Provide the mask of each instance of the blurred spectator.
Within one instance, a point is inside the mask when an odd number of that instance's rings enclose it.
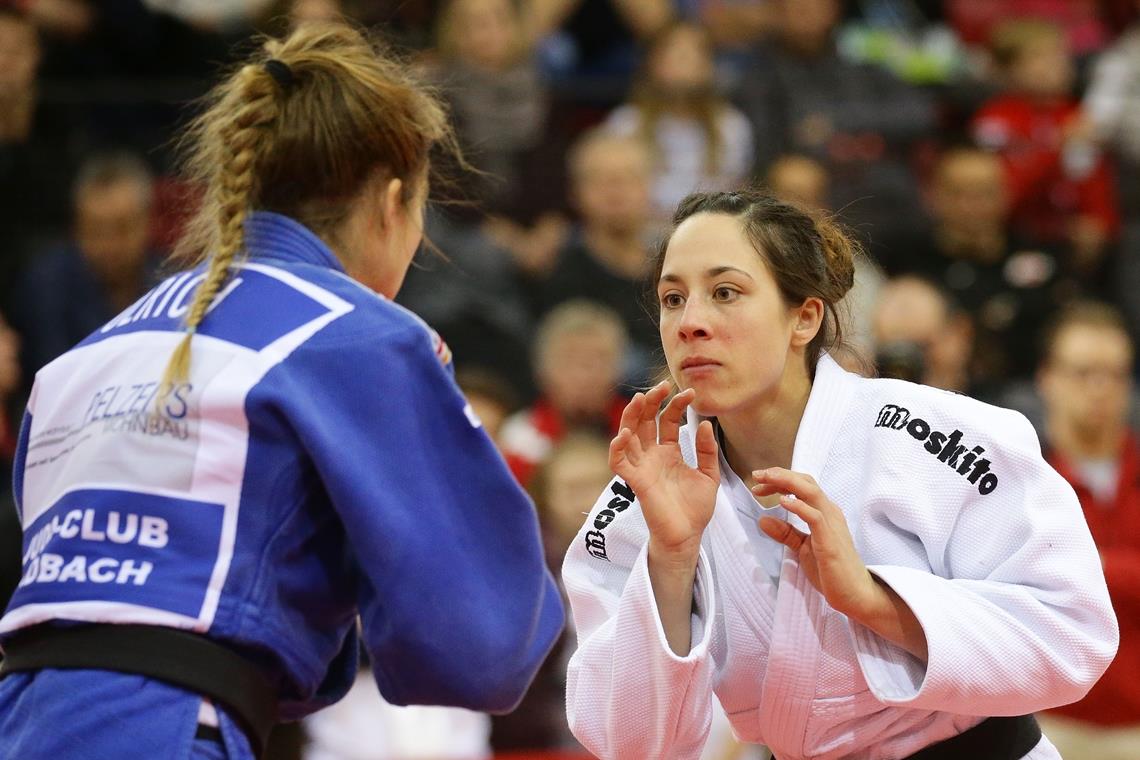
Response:
[[[1063,313],[1047,336],[1038,384],[1046,409],[1046,458],[1075,489],[1102,559],[1106,580],[1120,627],[1120,645],[1114,662],[1084,699],[1049,712],[1042,717],[1042,728],[1064,757],[1104,760],[1133,760],[1140,756],[1140,667],[1140,444],[1127,422],[1135,350],[1120,315],[1109,306],[1093,303],[1077,303]]]
[[[513,415],[504,423],[500,438],[503,451],[512,471],[524,486],[528,485],[536,469],[567,434],[578,429],[591,430],[610,437],[617,433],[622,411],[628,399],[618,391],[623,359],[628,343],[626,331],[618,315],[606,307],[592,302],[577,300],[564,303],[547,314],[539,326],[534,345],[534,371],[541,395],[532,406]]]
[[[432,206],[425,219],[425,239],[431,242],[417,254],[416,263],[409,269],[397,301],[417,313],[437,330],[453,351],[457,370],[479,368],[489,370],[503,377],[520,396],[527,399],[533,386],[532,374],[525,360],[532,330],[528,303],[515,277],[515,265],[509,252],[486,235],[481,227],[460,215]]]
[[[331,21],[344,14],[344,9],[340,0],[289,0],[285,5],[285,14],[288,19],[290,26],[294,27],[303,23],[324,22]]]
[[[30,261],[13,294],[12,322],[24,338],[24,374],[29,381],[40,367],[58,356],[133,303],[146,291],[158,257],[148,246],[151,220],[152,179],[147,165],[134,154],[122,153],[94,156],[82,166],[73,186],[73,240],[48,250]]]
[[[272,36],[280,36],[301,23],[329,21],[344,18],[366,27],[382,28],[384,38],[403,51],[425,51],[435,44],[435,23],[442,0],[271,0],[261,17],[258,29]]]
[[[228,31],[247,28],[272,4],[273,0],[142,0],[144,6],[153,12],[165,14],[175,17],[192,27],[202,30],[215,31]]]
[[[790,153],[777,157],[770,166],[767,173],[767,185],[775,197],[792,202],[810,209],[821,210],[827,208],[830,191],[830,178],[826,169],[820,162],[806,155]]]
[[[649,40],[642,69],[634,84],[630,103],[617,108],[606,121],[606,128],[618,134],[637,137],[649,147],[653,158],[653,201],[656,219],[662,227],[666,226],[679,202],[689,193],[699,190],[727,190],[744,183],[754,161],[751,128],[745,116],[718,94],[715,83],[712,40],[705,29],[693,23],[674,22],[663,27]]]
[[[526,181],[526,165],[543,140],[549,107],[546,90],[522,30],[520,17],[511,0],[451,0],[444,5],[438,20],[437,44],[439,56],[431,70],[451,108],[455,128],[467,158],[481,173],[464,175],[466,197],[479,203],[483,212],[518,217],[520,207],[535,203],[530,194],[543,192],[545,188]]]
[[[928,137],[936,124],[932,98],[877,66],[850,63],[837,56],[834,33],[840,18],[839,0],[773,0],[779,12],[776,40],[757,49],[755,62],[741,81],[740,102],[753,127],[760,174],[779,156],[791,152],[802,153],[822,162],[833,179],[829,203],[856,232],[876,238],[891,231],[910,228],[919,217],[916,182],[908,165],[913,145],[919,138]]]
[[[1108,30],[1100,18],[1099,7],[1105,0],[944,0],[944,12],[962,40],[971,45],[985,45],[997,27],[1010,20],[1040,19],[1047,20],[1064,29],[1070,49],[1078,56],[1086,56],[1099,50],[1108,39]]]
[[[776,10],[771,0],[675,0],[675,4],[683,17],[702,24],[707,29],[716,47],[723,50],[749,46],[759,41],[772,31],[776,22]]]
[[[47,34],[64,38],[75,39],[89,32],[95,22],[96,13],[89,0],[28,0],[18,4],[24,11],[30,21]]]
[[[365,27],[381,30],[384,38],[400,51],[418,55],[434,47],[436,40],[436,20],[443,0],[270,0],[268,7],[261,13],[257,25],[258,31],[279,38],[300,23],[321,22],[344,18]]]
[[[987,102],[973,119],[973,133],[978,144],[999,154],[1005,167],[1014,225],[1023,234],[1038,243],[1071,244],[1074,268],[1086,275],[1096,270],[1111,238],[1116,234],[1119,221],[1114,187],[1108,163],[1091,139],[1078,103],[1072,95],[1074,68],[1061,29],[1041,21],[1013,21],[998,26],[991,42],[992,54],[1004,78],[1006,92]]]
[[[437,55],[428,68],[451,106],[455,129],[467,158],[479,171],[450,171],[454,184],[441,187],[445,196],[459,196],[451,215],[466,223],[482,222],[485,235],[514,258],[518,267],[529,273],[548,271],[566,234],[567,223],[559,211],[564,204],[562,185],[564,142],[561,125],[551,119],[549,94],[539,72],[532,46],[524,34],[520,13],[510,0],[450,0],[444,4],[437,24]]]
[[[553,447],[545,461],[536,469],[528,489],[537,507],[550,569],[559,578],[563,558],[590,508],[613,476],[608,465],[609,439],[595,431],[578,431],[569,434]],[[582,750],[570,732],[565,715],[566,666],[573,649],[572,621],[568,620],[566,631],[543,665],[519,707],[512,713],[492,718],[492,746],[497,751],[578,750],[584,759],[592,756]]]
[[[947,150],[936,163],[929,196],[933,225],[926,234],[911,242],[901,243],[895,259],[887,263],[889,271],[918,273],[940,283],[961,307],[973,314],[977,328],[978,371],[989,377],[1030,377],[1036,368],[1036,337],[1041,325],[1059,305],[1077,294],[1077,283],[1063,272],[1061,258],[1055,249],[1028,242],[1010,228],[1010,204],[1002,164],[994,154],[970,146]]]
[[[1096,138],[1113,150],[1118,161],[1122,209],[1125,217],[1132,222],[1140,221],[1140,24],[1135,24],[1120,37],[1112,47],[1101,54],[1094,65],[1090,82],[1083,101],[1083,107]]]
[[[0,138],[5,144],[25,139],[31,130],[36,99],[35,77],[40,57],[39,40],[33,25],[14,11],[3,9],[0,13],[0,104],[3,108],[0,112]]]
[[[247,23],[231,30],[195,25],[166,10],[193,5],[200,8],[213,3],[181,3],[158,0],[153,8],[144,0],[21,0],[27,12],[43,33],[44,51],[41,73],[44,102],[67,112],[72,148],[84,154],[113,149],[127,149],[146,154],[152,165],[163,171],[169,166],[172,130],[185,114],[185,106],[205,93],[208,83],[219,63],[229,62],[234,46],[246,39],[251,28]]]
[[[650,37],[674,17],[673,0],[530,0],[524,7],[526,36],[533,44],[540,45],[545,67],[550,77],[572,87],[577,86],[580,96],[605,100],[623,91],[637,59],[636,42]]]
[[[506,418],[518,408],[518,404],[515,393],[507,381],[490,371],[476,368],[456,371],[456,381],[487,434],[498,444],[502,425]]]
[[[585,430],[571,433],[556,445],[535,475],[530,490],[539,512],[541,525],[549,539],[549,555],[552,570],[560,570],[561,562],[591,507],[613,476],[608,463],[610,439],[596,431]]]
[[[645,307],[643,294],[652,234],[650,204],[651,156],[647,147],[639,140],[595,130],[583,134],[568,156],[572,201],[579,214],[580,223],[558,255],[552,271],[530,288],[536,299],[532,307],[539,316],[565,301],[583,298],[602,303],[619,315],[632,341],[621,376],[631,385],[644,384],[658,361],[660,341],[655,323]]]
[[[852,349],[854,356],[832,356],[851,371],[859,371],[861,367],[860,355],[869,353],[872,347],[871,313],[884,277],[882,270],[869,256],[861,254],[855,256],[854,285],[840,303],[838,311],[844,321],[845,348]],[[825,167],[810,157],[798,154],[787,154],[776,159],[770,167],[767,176],[767,186],[774,197],[794,203],[819,213],[830,214],[827,204],[830,193],[830,178]]]
[[[21,375],[19,358],[20,338],[0,316],[0,481],[9,485],[12,481],[12,467],[16,444],[18,413],[13,407],[20,391]],[[5,608],[21,577],[22,565],[22,530],[13,499],[12,487],[4,487],[0,492],[0,610]]]
[[[31,251],[64,232],[67,222],[67,186],[74,171],[65,120],[40,105],[36,77],[41,58],[40,40],[32,22],[12,9],[0,6],[0,238],[4,245],[0,262],[0,282],[11,283],[13,266]]]
[[[974,395],[970,366],[972,354],[973,329],[968,316],[956,308],[945,293],[930,281],[914,276],[905,275],[888,280],[881,288],[872,318],[876,362],[880,375],[908,380],[947,390]]]

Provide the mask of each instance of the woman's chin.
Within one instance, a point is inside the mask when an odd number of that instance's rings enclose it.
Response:
[[[706,393],[703,394],[698,390],[690,406],[692,410],[702,417],[717,417],[721,410],[721,407],[710,394]]]

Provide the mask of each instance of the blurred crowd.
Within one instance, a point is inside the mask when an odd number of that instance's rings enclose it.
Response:
[[[629,394],[660,377],[663,363],[645,276],[649,257],[679,200],[692,190],[761,185],[777,196],[836,216],[865,248],[847,305],[852,351],[838,359],[851,369],[910,379],[1020,410],[1034,423],[1051,462],[1076,488],[1101,551],[1123,635],[1118,661],[1085,701],[1044,717],[1047,733],[1072,758],[1140,758],[1140,449],[1132,432],[1138,415],[1134,342],[1140,332],[1140,3],[1132,0],[5,0],[0,15],[0,458],[10,470],[15,430],[36,370],[135,301],[171,265],[165,259],[198,195],[178,174],[175,134],[218,73],[259,35],[343,15],[382,34],[447,101],[469,166],[440,165],[426,231],[429,240],[398,299],[440,331],[452,348],[458,381],[540,511],[553,569],[608,477],[607,446]],[[574,632],[568,631],[518,712],[502,717],[384,706],[367,673],[343,704],[283,733],[275,757],[369,760],[580,756],[563,718],[563,679]],[[0,504],[0,599],[19,581],[19,528],[12,509]],[[706,758],[763,758],[762,749],[736,746],[726,725],[715,723]]]

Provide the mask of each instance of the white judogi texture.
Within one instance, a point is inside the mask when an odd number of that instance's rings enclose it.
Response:
[[[742,740],[767,744],[781,760],[818,759],[892,760],[965,730],[987,716],[1024,714],[1076,700],[1098,679],[1115,654],[1119,634],[1096,551],[1073,491],[1042,459],[1034,430],[1021,415],[954,394],[894,380],[870,380],[845,372],[826,355],[821,361],[794,447],[792,470],[811,474],[845,514],[862,560],[906,601],[922,624],[930,650],[927,664],[831,609],[788,554],[755,526],[762,509],[723,461],[715,513],[703,537],[694,596],[691,652],[679,658],[668,647],[652,593],[646,558],[648,532],[638,504],[597,518],[616,497],[612,489],[602,495],[566,556],[563,574],[575,618],[579,647],[569,664],[567,706],[571,728],[587,748],[605,760],[696,758],[707,735],[714,692]],[[958,432],[965,453],[981,445],[997,484],[987,494],[960,455],[948,465],[916,419],[931,431]],[[907,409],[913,427],[875,426],[885,404]],[[693,464],[693,413],[681,434],[683,455]],[[1045,738],[1027,757],[1036,760],[1060,757]]]

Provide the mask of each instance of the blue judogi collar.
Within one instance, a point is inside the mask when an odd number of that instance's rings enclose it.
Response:
[[[344,266],[326,244],[309,229],[292,218],[272,212],[258,211],[250,215],[245,224],[245,245],[249,259],[270,260],[313,264],[345,273]]]

